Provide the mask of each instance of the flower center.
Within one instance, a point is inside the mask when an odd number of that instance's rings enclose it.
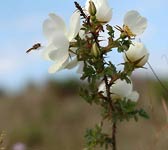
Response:
[[[136,33],[135,35],[127,25],[123,25],[123,29],[126,34],[131,37],[135,37],[136,35]]]

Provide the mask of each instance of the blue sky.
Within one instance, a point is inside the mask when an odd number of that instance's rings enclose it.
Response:
[[[74,71],[62,71],[58,73],[54,74],[48,74],[47,70],[50,64],[49,62],[43,60],[40,55],[40,52],[33,52],[27,55],[24,51],[29,48],[35,43],[40,42],[44,44],[47,43],[42,33],[42,25],[43,21],[47,18],[49,13],[54,12],[63,17],[68,26],[69,18],[71,15],[75,8],[72,0],[11,0],[6,0],[1,2],[0,9],[0,44],[0,87],[11,88],[21,87],[27,82],[31,80],[38,83],[45,81],[48,78],[61,78],[63,75],[66,79],[68,75],[69,76],[76,76]],[[140,37],[142,42],[144,42],[150,53],[150,58],[149,60],[153,67],[160,76],[166,76],[168,73],[168,64],[167,60],[168,56],[168,12],[167,8],[168,4],[167,0],[122,0],[109,0],[110,4],[113,9],[113,17],[111,21],[111,25],[122,25],[122,20],[125,13],[129,10],[137,10],[144,16],[148,19],[148,27],[144,34]],[[136,71],[137,75],[140,72],[148,76],[150,75],[150,70],[139,70],[141,71]],[[75,0],[83,6],[86,0]],[[116,61],[121,60],[121,57],[116,57],[110,56],[110,59],[116,59]]]

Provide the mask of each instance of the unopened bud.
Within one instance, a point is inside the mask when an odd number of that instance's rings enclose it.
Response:
[[[97,44],[95,43],[92,45],[91,52],[94,57],[96,57],[100,56],[100,50]]]
[[[90,16],[90,18],[91,22],[95,22],[96,20],[96,16]]]
[[[128,35],[124,32],[123,31],[120,35],[121,40],[122,39],[125,39],[127,36]]]
[[[97,11],[94,3],[92,0],[90,0],[89,3],[89,9],[88,10],[91,16],[95,16]]]

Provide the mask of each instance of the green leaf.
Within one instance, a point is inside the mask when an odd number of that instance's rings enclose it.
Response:
[[[114,38],[114,32],[113,27],[108,24],[107,23],[106,28],[108,31],[109,36],[113,38]]]
[[[144,118],[147,119],[149,119],[150,118],[146,111],[142,109],[139,110],[139,115]]]
[[[85,137],[86,141],[86,145],[89,150],[95,149],[98,146],[102,147],[100,148],[104,147],[107,150],[109,144],[110,146],[111,144],[111,138],[108,137],[108,135],[102,132],[102,127],[98,125],[97,125],[92,129],[87,129],[86,132]]]

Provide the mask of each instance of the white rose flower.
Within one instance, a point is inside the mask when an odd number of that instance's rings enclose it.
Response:
[[[69,31],[67,31],[65,23],[60,17],[54,14],[49,14],[50,18],[45,20],[43,24],[43,30],[44,34],[48,40],[48,46],[44,49],[43,53],[43,57],[47,60],[56,62],[49,68],[49,73],[53,73],[67,67],[66,66],[69,64],[69,50],[68,52],[69,46],[69,42],[73,40],[76,36],[78,33],[80,29],[80,14],[77,12],[75,12],[71,17]],[[69,66],[73,67],[73,65],[77,65],[73,63]]]
[[[97,13],[96,12],[96,17],[100,22],[105,23],[109,22],[111,20],[112,16],[112,8],[109,7],[108,0],[92,0],[92,1],[95,5]],[[89,8],[89,1],[91,0],[87,0],[86,3],[85,8],[88,12]]]
[[[140,67],[144,66],[148,60],[149,56],[149,54],[145,46],[143,46],[145,45],[139,42],[132,42],[134,43],[130,45],[129,49],[125,52],[123,56],[125,61],[126,62],[130,62],[134,63],[137,62],[135,65],[135,66]],[[140,60],[139,61],[139,62],[136,61]]]
[[[112,93],[111,95],[112,99],[120,99],[127,98],[125,99],[130,100],[136,102],[137,102],[137,101],[139,97],[139,96],[138,92],[134,91],[133,90],[132,80],[131,83],[128,83],[124,80],[118,79],[118,81],[117,79],[111,87],[110,90],[111,94]],[[103,92],[103,95],[106,96],[107,96],[105,82],[102,82],[99,87],[98,91],[101,92]]]
[[[128,11],[125,16],[124,19],[124,30],[131,36],[135,36],[139,35],[143,33],[147,27],[147,20],[146,18],[141,16],[142,15],[138,14],[140,13],[134,10],[130,11]]]

